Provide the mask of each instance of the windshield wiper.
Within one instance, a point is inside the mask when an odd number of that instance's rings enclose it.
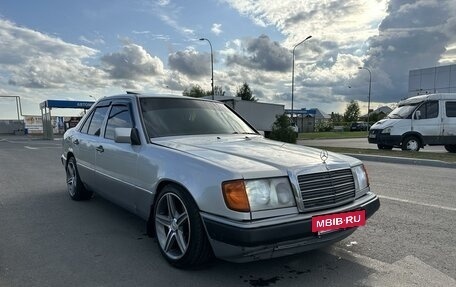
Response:
[[[248,132],[240,132],[242,133],[238,132],[234,132],[231,134],[243,134],[254,135],[258,135],[258,133]]]

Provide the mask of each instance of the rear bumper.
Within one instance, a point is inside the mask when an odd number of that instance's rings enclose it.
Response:
[[[354,232],[356,228],[340,230],[320,236],[311,231],[312,227],[311,223],[312,215],[306,215],[300,214],[298,220],[270,226],[263,226],[251,228],[250,223],[246,223],[234,225],[224,222],[211,219],[203,216],[203,220],[210,240],[216,256],[231,261],[242,262],[268,258],[291,254],[322,247],[341,240]],[[345,209],[327,210],[319,214],[325,214],[365,209],[367,218],[371,217],[380,207],[380,202],[378,197],[371,193],[356,201]]]

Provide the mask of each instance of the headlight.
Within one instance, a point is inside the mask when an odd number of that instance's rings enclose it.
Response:
[[[391,127],[387,127],[381,131],[381,134],[390,134],[391,132],[392,127],[390,126]]]
[[[352,170],[355,180],[355,185],[357,192],[366,188],[369,186],[369,181],[367,172],[364,165],[359,165],[357,166],[352,168]]]
[[[274,209],[295,206],[295,201],[288,178],[284,177],[282,178],[261,179],[255,180],[237,180],[223,183],[222,188],[226,204],[231,209],[239,211],[248,211],[247,208],[251,211],[256,211]]]

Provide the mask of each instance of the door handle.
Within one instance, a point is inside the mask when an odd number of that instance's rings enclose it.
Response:
[[[73,144],[78,145],[79,144],[79,140],[78,139],[74,139],[76,140],[73,140]]]
[[[104,149],[102,145],[101,145],[97,147],[96,150],[101,153],[104,152]]]

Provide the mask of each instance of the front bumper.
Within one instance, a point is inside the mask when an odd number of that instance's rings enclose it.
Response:
[[[368,138],[368,142],[374,144],[376,144],[388,146],[396,146],[394,147],[400,146],[402,138],[400,135],[398,135],[382,134],[380,129],[376,130],[371,129],[369,132]]]
[[[63,153],[60,158],[61,160],[62,165],[65,167],[66,167],[66,163],[67,159]]]
[[[312,232],[311,216],[365,209],[367,218],[371,217],[380,207],[380,202],[378,197],[374,193],[369,193],[356,201],[349,205],[328,210],[306,214],[300,214],[280,224],[270,225],[256,225],[252,222],[231,224],[225,220],[220,221],[210,216],[202,214],[203,221],[216,256],[229,261],[242,262],[281,256],[318,248],[337,242],[348,236],[356,230],[355,228],[340,230],[320,236]]]

